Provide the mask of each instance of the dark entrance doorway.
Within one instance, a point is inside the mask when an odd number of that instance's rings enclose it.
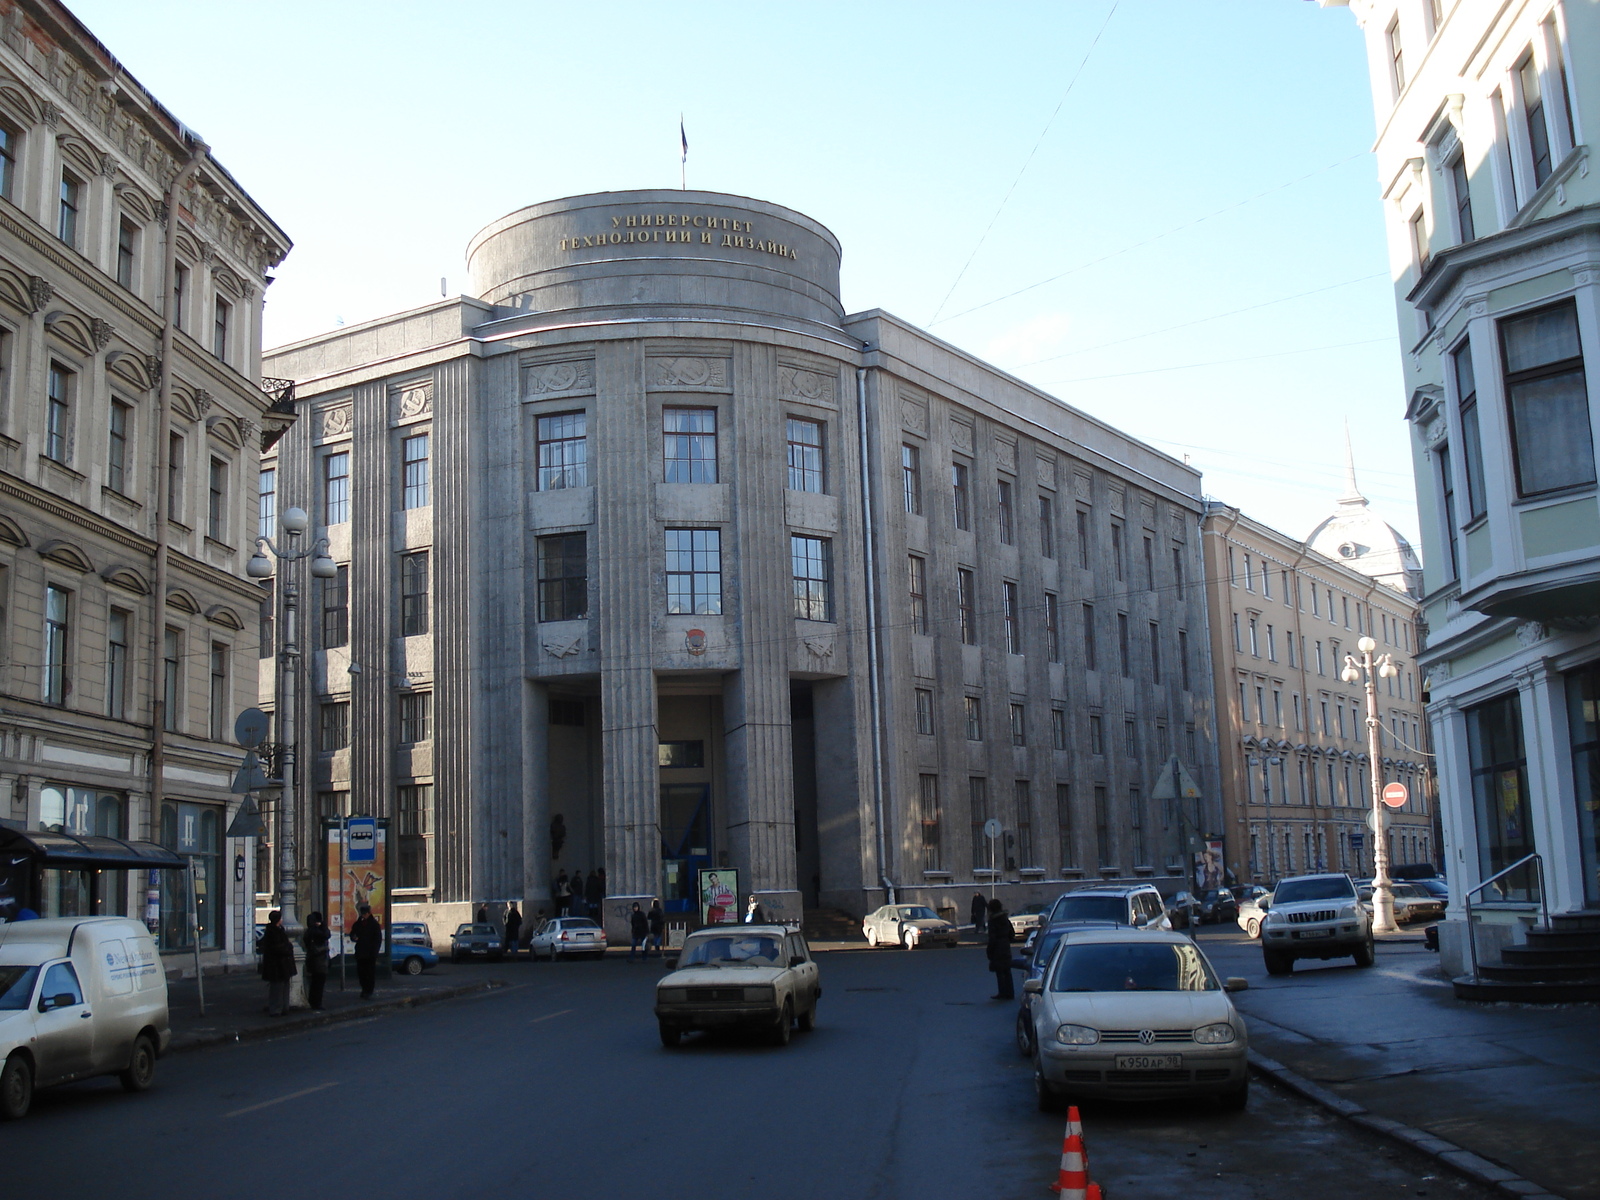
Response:
[[[712,865],[713,854],[710,795],[710,785],[705,783],[661,784],[660,823],[662,834],[662,901],[665,910],[678,912],[691,911],[695,908],[697,871]]]

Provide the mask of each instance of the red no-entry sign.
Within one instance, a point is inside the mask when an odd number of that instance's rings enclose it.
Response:
[[[1403,807],[1408,800],[1409,794],[1405,784],[1394,782],[1385,786],[1381,795],[1381,799],[1387,806],[1397,809]]]

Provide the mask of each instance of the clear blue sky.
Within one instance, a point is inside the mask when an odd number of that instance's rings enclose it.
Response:
[[[1343,421],[1351,422],[1362,487],[1382,515],[1416,540],[1394,312],[1371,147],[1372,119],[1362,42],[1350,13],[1301,0],[1080,0],[1034,3],[550,4],[507,0],[225,3],[172,0],[67,0],[124,65],[190,126],[297,243],[266,298],[269,346],[427,302],[465,287],[464,246],[477,228],[526,203],[584,192],[678,184],[678,113],[689,130],[689,186],[776,200],[824,222],[843,242],[846,308],[885,308],[1204,469],[1207,492],[1303,538],[1342,491]]]

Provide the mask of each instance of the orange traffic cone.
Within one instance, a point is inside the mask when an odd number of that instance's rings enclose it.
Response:
[[[1058,1179],[1051,1187],[1064,1200],[1087,1200],[1087,1163],[1083,1148],[1077,1109],[1073,1107],[1069,1111],[1069,1117],[1065,1133]]]
[[[1088,1184],[1086,1191],[1086,1200],[1103,1200],[1102,1195],[1102,1191],[1099,1185],[1092,1182]]]

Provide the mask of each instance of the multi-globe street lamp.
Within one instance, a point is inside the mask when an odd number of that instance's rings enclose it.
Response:
[[[1370,636],[1362,636],[1357,643],[1361,658],[1347,654],[1340,678],[1348,684],[1363,682],[1365,689],[1372,814],[1371,821],[1374,849],[1373,903],[1374,909],[1373,931],[1379,933],[1397,932],[1385,825],[1379,719],[1376,692],[1376,678],[1394,678],[1400,673],[1387,652],[1374,659],[1377,642]]]
[[[275,681],[276,719],[279,737],[282,796],[278,826],[278,908],[293,943],[298,944],[297,871],[295,840],[299,818],[296,771],[296,703],[301,663],[297,637],[298,587],[292,571],[284,570],[281,587],[283,609],[282,634]],[[265,580],[274,574],[276,563],[291,565],[310,558],[310,574],[319,580],[337,577],[337,565],[328,553],[329,541],[322,537],[305,549],[296,549],[310,524],[307,512],[293,506],[282,513],[279,522],[287,543],[282,548],[265,535],[256,539],[256,551],[245,567],[248,577]]]

